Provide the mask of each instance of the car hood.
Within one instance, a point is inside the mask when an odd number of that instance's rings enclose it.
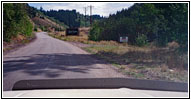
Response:
[[[166,81],[148,80],[135,79],[123,78],[87,78],[83,79],[46,79],[26,80],[22,80],[15,83],[12,89],[14,91],[4,91],[3,94],[4,97],[187,97],[188,95],[188,83],[170,82]]]
[[[125,88],[120,88],[118,89],[54,89],[36,90],[32,90],[14,91],[4,91],[3,93],[3,97],[38,97],[45,97],[43,98],[55,97],[53,98],[62,97],[66,98],[69,97],[127,97],[125,98],[134,97],[169,97],[188,97],[188,92],[181,92],[165,91],[147,90],[141,90]]]

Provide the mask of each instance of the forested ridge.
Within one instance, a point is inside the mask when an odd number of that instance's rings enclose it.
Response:
[[[57,20],[66,24],[67,26],[72,27],[77,27],[86,26],[86,27],[90,25],[90,16],[88,15],[84,16],[86,15],[81,14],[75,10],[51,10],[47,11],[43,10],[42,6],[40,9],[40,11],[47,16],[52,17]],[[92,19],[93,21],[102,19],[104,18],[99,15],[92,15]]]
[[[115,14],[109,16],[109,18],[94,23],[91,29],[89,37],[90,40],[98,41],[103,40],[113,40],[117,41],[119,40],[119,36],[126,36],[130,37],[128,43],[134,45],[142,46],[146,45],[150,43],[153,43],[158,46],[164,46],[168,43],[174,41],[178,43],[182,49],[187,51],[188,41],[188,4],[182,3],[153,3],[155,4],[149,3],[141,3],[143,4],[136,3],[128,9],[124,9],[121,11],[119,11]]]

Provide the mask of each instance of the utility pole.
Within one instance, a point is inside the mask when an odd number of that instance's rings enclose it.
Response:
[[[86,26],[86,15],[87,7],[84,7],[85,13],[85,28]]]
[[[92,7],[94,6],[91,5],[87,7],[90,7],[90,25],[92,25]]]

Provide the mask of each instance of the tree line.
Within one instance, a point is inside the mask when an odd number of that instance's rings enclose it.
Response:
[[[129,40],[128,43],[134,45],[143,46],[148,44],[149,43],[153,43],[157,45],[158,46],[166,46],[167,43],[174,41],[178,43],[179,43],[180,47],[187,51],[188,43],[188,4],[184,3],[145,3],[139,4],[141,3],[136,3],[128,9],[124,9],[121,11],[119,11],[115,14],[109,16],[109,18],[98,21],[94,23],[91,29],[89,37],[90,40],[98,41],[103,40],[112,40],[117,41],[119,40],[119,36],[128,36]]]
[[[43,10],[42,6],[40,9],[40,11],[47,16],[52,17],[57,20],[64,23],[66,25],[70,27],[75,27],[86,26],[84,25],[88,26],[90,25],[89,23],[90,17],[91,16],[87,15],[86,16],[82,14],[81,14],[75,10],[62,10],[64,9],[56,10],[51,10],[47,11]],[[97,20],[103,19],[104,18],[99,15],[93,15],[92,18],[94,21]]]
[[[80,22],[75,19],[77,19],[77,15],[76,10],[70,10],[72,11],[68,10],[60,10],[56,11],[58,10],[43,11],[41,10],[44,14],[50,17],[54,17],[52,18],[59,20],[60,22],[64,22],[67,26],[72,27],[78,27],[80,24]]]

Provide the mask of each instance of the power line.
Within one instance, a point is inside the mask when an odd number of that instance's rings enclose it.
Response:
[[[85,15],[85,28],[86,26],[86,15],[87,7],[84,7]]]

